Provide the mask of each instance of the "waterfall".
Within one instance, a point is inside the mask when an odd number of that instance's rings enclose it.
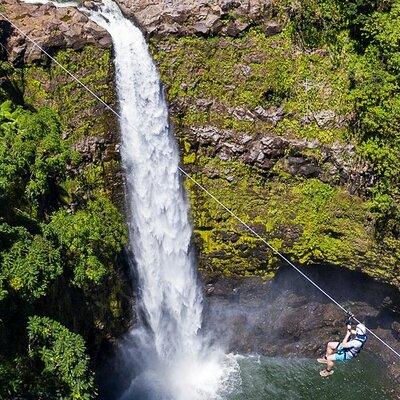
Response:
[[[232,363],[223,358],[223,354],[206,346],[199,332],[202,315],[202,293],[197,282],[195,263],[191,248],[192,229],[188,217],[188,205],[182,185],[179,170],[179,152],[169,124],[168,111],[157,70],[149,53],[146,42],[140,30],[124,17],[117,4],[110,0],[104,0],[96,10],[85,11],[91,19],[110,33],[113,41],[115,56],[116,84],[121,117],[120,126],[122,137],[122,159],[126,175],[126,191],[130,247],[134,255],[136,272],[138,277],[140,290],[140,305],[145,315],[146,329],[141,329],[143,353],[149,380],[162,382],[162,396],[159,392],[155,397],[182,400],[211,399],[216,397],[222,386],[226,386]],[[130,395],[132,388],[124,398],[131,399]]]
[[[188,207],[181,184],[180,175],[178,168],[179,156],[177,146],[170,132],[167,108],[156,68],[149,54],[145,40],[140,30],[124,17],[116,4],[106,0],[100,11],[91,13],[91,18],[98,24],[108,30],[113,39],[115,55],[116,83],[121,117],[120,125],[122,137],[122,158],[126,176],[126,189],[130,243],[135,259],[141,294],[141,300],[149,324],[153,333],[156,350],[164,358],[168,358],[179,352],[198,352],[197,332],[201,324],[202,296],[197,284],[190,247],[192,231],[188,218]]]
[[[197,282],[195,261],[191,246],[192,229],[188,216],[188,205],[179,172],[179,152],[169,124],[168,110],[158,74],[141,31],[125,18],[117,4],[110,0],[104,0],[89,10],[74,2],[43,0],[22,0],[28,3],[42,4],[51,3],[58,7],[75,6],[97,24],[107,30],[112,38],[115,56],[116,86],[119,104],[120,126],[122,141],[121,155],[126,177],[127,218],[129,233],[129,246],[134,258],[132,265],[138,278],[141,324],[130,333],[133,339],[125,348],[126,357],[137,359],[136,375],[121,400],[211,400],[225,398],[229,393],[236,392],[241,383],[236,357],[225,355],[217,346],[210,346],[199,332],[202,321],[202,292]]]

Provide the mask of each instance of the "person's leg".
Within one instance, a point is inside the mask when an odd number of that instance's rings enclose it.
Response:
[[[327,358],[327,364],[326,369],[327,371],[331,371],[335,363],[335,355],[329,355]]]
[[[327,362],[327,357],[335,353],[337,348],[339,344],[339,342],[329,342],[327,345],[326,350],[326,354],[322,357],[317,359],[318,362],[324,364],[328,363]]]
[[[326,364],[326,368],[322,371],[320,371],[320,375],[323,377],[327,377],[333,374],[333,368],[336,358],[337,355],[336,354],[332,354],[327,357]]]
[[[331,355],[334,354],[339,344],[339,342],[330,342],[327,344],[326,353],[325,357],[327,358]]]

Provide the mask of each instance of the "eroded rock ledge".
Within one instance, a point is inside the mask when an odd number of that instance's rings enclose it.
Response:
[[[202,34],[206,35],[223,33],[234,37],[256,23],[262,24],[266,33],[272,34],[280,31],[280,24],[270,18],[274,15],[273,0],[200,0],[196,1],[190,0],[171,0],[160,2],[156,2],[149,0],[117,0],[124,13],[137,21],[147,34],[155,35],[176,34],[183,35]]]
[[[169,34],[180,35],[208,35],[223,34],[235,37],[256,24],[262,27],[267,35],[275,34],[281,30],[281,23],[273,18],[275,13],[273,2],[268,0],[246,0],[242,1],[220,0],[203,0],[199,1],[187,0],[156,2],[148,0],[116,0],[126,15],[137,23],[146,35],[164,36]],[[101,47],[107,48],[111,46],[111,39],[107,32],[89,20],[85,15],[73,8],[58,8],[51,4],[34,5],[15,0],[3,0],[2,5],[2,13],[31,38],[50,52],[60,49],[69,48],[78,49],[87,44],[95,44]],[[19,32],[0,16],[0,27],[6,37],[10,60],[15,63],[45,59],[44,54]],[[84,6],[91,7],[96,7],[96,1],[87,1]]]
[[[275,172],[279,169],[292,175],[297,175],[307,178],[317,178],[327,183],[344,185],[348,186],[351,193],[363,194],[374,182],[374,177],[365,161],[361,160],[356,154],[354,145],[337,143],[330,145],[322,145],[316,140],[308,141],[304,139],[295,139],[274,135],[258,134],[254,136],[229,130],[223,130],[210,126],[191,128],[187,136],[194,148],[199,147],[205,150],[207,156],[218,156],[222,161],[237,160],[255,166],[266,172]]]
[[[95,44],[101,47],[111,47],[111,39],[107,32],[92,22],[83,14],[73,8],[57,8],[51,4],[36,5],[28,4],[15,0],[3,0],[2,5],[2,13],[10,20],[24,33],[34,40],[48,52],[53,53],[58,50],[68,48],[79,49],[88,44]],[[47,59],[45,55],[6,20],[0,16],[0,33],[7,45],[8,59],[15,64]]]

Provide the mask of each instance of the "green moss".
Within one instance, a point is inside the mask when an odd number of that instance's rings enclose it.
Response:
[[[114,119],[108,110],[104,110],[99,102],[59,66],[51,63],[50,67],[35,65],[26,66],[22,71],[23,77],[21,88],[23,92],[25,102],[35,108],[42,105],[50,106],[59,114],[64,128],[64,132],[72,142],[86,136],[101,136],[107,134],[111,123]],[[71,49],[58,52],[56,56],[57,61],[69,71],[75,75],[88,87],[107,103],[112,105],[114,101],[113,80],[113,69],[110,51],[97,48],[93,46],[86,46],[82,51],[75,51]]]
[[[392,282],[395,278],[395,258],[388,260],[390,252],[376,244],[373,234],[373,223],[370,216],[368,203],[359,197],[350,195],[345,188],[331,186],[316,179],[300,179],[277,176],[273,179],[267,180],[260,175],[257,170],[236,162],[225,162],[198,156],[196,164],[198,172],[193,176],[231,210],[277,248],[301,264],[327,263],[335,265],[344,265],[352,269],[361,269],[373,276],[377,275]],[[207,274],[221,273],[225,275],[260,275],[264,277],[270,277],[277,267],[276,259],[264,244],[248,231],[224,209],[190,182],[186,182],[190,194],[195,231],[202,255],[201,269]],[[371,268],[371,260],[375,261],[375,266]]]
[[[326,51],[317,53],[303,52],[293,43],[287,29],[278,35],[267,37],[258,29],[254,28],[239,38],[213,37],[209,38],[191,37],[169,38],[152,44],[155,59],[158,63],[163,82],[167,85],[169,101],[185,101],[192,105],[177,117],[178,127],[184,128],[196,125],[211,124],[221,128],[233,129],[250,133],[267,132],[319,140],[324,143],[344,140],[349,136],[346,128],[338,129],[319,128],[315,123],[308,125],[301,122],[302,118],[315,112],[323,110],[332,110],[338,115],[346,116],[351,112],[352,104],[347,94],[350,84],[348,69],[348,58],[345,52],[336,54],[335,58],[327,56]],[[241,120],[223,109],[239,107],[252,111],[259,106],[266,108],[273,106],[282,106],[285,113],[284,119],[276,127],[267,122]],[[193,99],[211,99],[219,103],[222,111],[202,110],[196,109]]]
[[[196,155],[195,153],[191,153],[191,154],[184,156],[183,161],[184,164],[193,164],[196,160]]]
[[[22,93],[25,103],[32,108],[37,108],[44,105],[53,109],[58,115],[62,124],[63,136],[69,144],[73,144],[87,137],[99,137],[106,136],[108,140],[116,131],[116,117],[107,110],[86,90],[66,73],[64,69],[53,63],[48,65],[30,64],[21,69],[14,69],[10,76],[14,79]],[[110,50],[99,49],[94,46],[87,46],[79,51],[68,49],[57,53],[55,57],[60,64],[76,76],[88,87],[108,104],[113,105],[114,101],[113,67]],[[119,161],[115,155],[115,158],[106,162],[97,160],[89,166],[81,167],[81,174],[74,180],[70,180],[65,183],[63,201],[70,202],[80,196],[87,198],[104,194],[115,196],[110,192],[119,190],[115,184],[115,177],[120,168]]]
[[[293,138],[315,139],[324,144],[338,142],[355,144],[361,156],[367,159],[368,151],[360,147],[349,123],[354,120],[354,82],[362,81],[366,69],[356,67],[362,61],[356,52],[350,32],[343,29],[322,33],[318,39],[321,15],[314,13],[315,20],[306,39],[314,42],[312,47],[302,47],[298,29],[309,29],[299,21],[288,21],[281,34],[267,37],[256,27],[237,38],[217,37],[174,37],[152,40],[151,47],[167,90],[168,100],[182,105],[178,113],[171,115],[179,136],[184,140],[191,128],[208,125],[253,135],[264,134],[275,134]],[[346,187],[333,187],[315,179],[308,180],[294,177],[285,171],[279,161],[274,165],[268,181],[258,170],[237,162],[224,162],[206,157],[203,151],[189,148],[185,143],[183,160],[202,184],[241,218],[296,261],[304,264],[327,263],[361,269],[367,273],[399,285],[395,266],[400,257],[396,248],[400,241],[391,234],[376,238],[374,217],[371,213],[376,203],[349,194]],[[190,182],[187,182],[192,204],[192,211],[197,241],[200,247],[201,269],[210,274],[271,276],[276,269],[276,260],[264,245],[250,234],[228,213]],[[241,119],[234,110],[238,108],[252,112],[257,107],[282,107],[285,115],[275,124],[257,119],[251,121]],[[323,170],[327,168],[321,149],[304,149],[302,155],[314,158]],[[318,119],[318,112],[332,110],[335,117],[324,125]],[[329,16],[328,23],[338,18],[336,11]],[[199,98],[210,103],[208,108],[198,102]],[[317,2],[307,2],[306,11]],[[383,157],[389,165],[393,157]],[[301,14],[303,5],[299,5],[301,18],[309,16]],[[383,197],[380,202],[381,208],[386,205]],[[381,155],[389,153],[381,149]]]

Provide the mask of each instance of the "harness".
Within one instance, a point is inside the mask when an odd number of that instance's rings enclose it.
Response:
[[[365,335],[356,336],[353,340],[357,341],[361,343],[361,347],[356,347],[344,348],[337,352],[340,354],[340,353],[344,353],[344,359],[351,359],[357,357],[363,348],[367,340],[367,336]]]

